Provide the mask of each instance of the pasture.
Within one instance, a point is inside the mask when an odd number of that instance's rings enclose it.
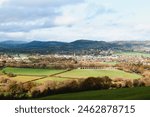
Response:
[[[137,74],[124,72],[124,71],[113,69],[76,69],[71,71],[70,71],[57,75],[58,76],[65,77],[76,78],[80,78],[95,77],[100,77],[107,76],[111,78],[117,78],[115,77],[119,78],[117,77],[122,78],[131,78],[135,79],[137,78],[141,78],[141,76]]]
[[[22,83],[32,81],[39,83],[43,83],[47,81],[59,81],[57,82],[63,81],[68,79],[62,78],[53,77],[50,75],[56,75],[54,74],[60,73],[66,70],[50,69],[42,69],[26,68],[17,68],[7,67],[3,69],[0,72],[1,77],[6,78],[11,78],[9,79],[14,80],[20,82],[24,82]],[[6,75],[6,74],[10,74],[8,73],[12,73],[18,76],[12,77],[10,77]],[[7,73],[5,74],[3,72]]]
[[[101,62],[101,64],[111,65],[115,65],[119,63],[120,62]]]
[[[4,78],[10,78],[11,80],[15,80],[19,82],[30,82],[30,81],[38,83],[45,83],[47,81],[54,81],[61,82],[67,80],[78,79],[82,78],[95,77],[100,77],[107,76],[111,78],[130,78],[135,79],[143,77],[137,74],[132,73],[128,73],[120,70],[114,69],[76,69],[69,71],[64,70],[50,69],[42,69],[22,68],[18,68],[6,67],[0,71],[0,76]],[[12,73],[17,75],[14,77],[10,77],[3,73],[3,72],[8,73]]]
[[[29,81],[41,78],[40,76],[17,76],[10,79],[13,80],[24,83],[25,82],[29,82]]]
[[[17,68],[7,67],[5,68],[1,71],[5,71],[5,73],[12,73],[18,75],[50,75],[58,73],[64,71],[64,70],[50,69],[41,69],[27,68]]]
[[[68,78],[64,78],[54,77],[46,77],[46,78],[35,81],[37,83],[44,83],[48,81],[52,81],[61,82],[67,80],[72,80]]]

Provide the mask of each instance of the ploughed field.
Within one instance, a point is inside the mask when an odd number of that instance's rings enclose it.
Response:
[[[43,69],[25,68],[18,68],[6,67],[0,71],[0,77],[7,78],[11,78],[9,79],[15,80],[19,82],[32,82],[43,83],[47,81],[56,81],[61,82],[67,80],[78,79],[83,78],[94,77],[98,77],[109,76],[111,78],[130,78],[134,79],[143,77],[142,76],[137,74],[132,73],[128,73],[120,70],[114,69],[79,69],[69,70],[51,69]],[[10,77],[6,74],[11,74],[9,73],[16,75],[15,77]]]
[[[88,91],[73,93],[59,94],[45,97],[39,98],[37,99],[42,100],[150,100],[150,87],[138,87],[134,88],[126,88],[120,89],[104,90],[100,90]]]

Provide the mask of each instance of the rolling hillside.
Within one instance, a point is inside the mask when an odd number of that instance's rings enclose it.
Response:
[[[150,98],[150,87],[140,87],[136,88],[126,88],[120,89],[104,90],[89,91],[73,93],[63,94],[59,94],[45,97],[39,98],[37,99],[44,100],[149,100]]]

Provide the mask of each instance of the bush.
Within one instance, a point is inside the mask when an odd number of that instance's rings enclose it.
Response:
[[[45,87],[51,88],[49,89],[53,90],[57,89],[58,83],[59,82],[53,81],[47,81],[44,83]]]
[[[144,86],[150,86],[150,78],[143,78],[142,77],[141,82],[143,82]]]
[[[12,73],[7,73],[7,76],[10,77],[15,77],[18,76]]]
[[[5,78],[1,77],[3,78],[0,78],[0,83],[8,83],[9,79]]]
[[[133,87],[133,82],[130,80],[125,80],[125,87],[129,88]]]
[[[57,90],[57,92],[62,93],[68,92],[72,92],[80,90],[79,87],[79,83],[75,80],[69,80],[67,81],[63,81],[65,82],[61,83]]]
[[[145,71],[142,75],[146,78],[150,78],[150,71]]]
[[[114,77],[113,82],[119,82],[124,81],[124,78],[115,78]]]
[[[24,88],[22,83],[17,83],[16,81],[12,81],[8,84],[7,89],[8,91],[13,98],[21,98],[26,97],[26,92]]]
[[[140,79],[134,79],[133,81],[133,85],[134,87],[138,87],[145,86],[145,83]]]
[[[31,97],[35,98],[40,96],[41,94],[40,90],[37,88],[32,88],[30,92],[31,96]]]
[[[30,82],[23,84],[23,86],[24,90],[28,92],[29,91],[34,87],[36,86],[36,84],[32,82]]]
[[[111,87],[112,83],[111,81],[112,81],[109,77],[105,77],[99,78],[100,77],[97,78],[92,77],[85,79],[81,84],[81,86],[80,84],[81,89],[85,90],[98,89],[109,89]]]

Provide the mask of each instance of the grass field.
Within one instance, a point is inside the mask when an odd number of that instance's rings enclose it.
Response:
[[[63,77],[81,78],[94,77],[98,77],[109,76],[111,78],[121,77],[122,78],[132,78],[136,79],[137,78],[141,78],[141,76],[137,74],[128,73],[120,70],[106,70],[90,69],[77,69],[61,74],[57,75]]]
[[[72,78],[76,78],[74,79],[81,78],[94,77],[98,77],[109,76],[111,78],[118,78],[116,77],[125,78],[131,78],[135,79],[137,78],[141,78],[141,76],[137,74],[129,73],[120,70],[106,69],[101,70],[95,69],[76,69],[63,73],[60,72],[66,71],[64,70],[46,69],[40,69],[22,68],[14,68],[8,67],[1,70],[0,75],[2,76],[0,77],[9,78],[7,75],[3,74],[2,75],[2,71],[5,71],[7,73],[12,73],[18,75],[15,77],[13,77],[9,79],[15,80],[19,82],[24,82],[31,81],[37,79],[39,79],[33,82],[40,83],[45,83],[47,81],[54,81],[61,82],[67,80],[72,80]],[[62,73],[61,74],[54,76],[48,76],[57,73]],[[41,78],[44,77],[46,78],[41,79],[38,78]]]
[[[124,55],[133,56],[137,56],[150,57],[150,54],[146,53],[134,52],[119,52],[121,53],[116,53],[116,55]]]
[[[44,83],[48,81],[54,81],[61,82],[67,80],[69,80],[69,78],[64,78],[52,77],[48,77],[40,80],[34,81],[37,83]]]
[[[110,65],[115,65],[119,63],[117,62],[100,62],[103,64]]]
[[[22,83],[29,81],[40,78],[41,77],[35,76],[15,76],[17,77],[12,77],[11,80],[14,80],[20,82],[24,82]]]
[[[54,95],[40,98],[37,99],[42,100],[150,100],[150,87],[139,87],[137,88],[127,88],[121,89],[105,90],[89,91],[75,93],[61,94]]]
[[[14,68],[8,67],[6,68],[5,68],[1,71],[5,71],[7,73],[13,73],[17,75],[17,74],[24,75],[49,75],[57,73],[64,71],[64,70],[49,69],[39,69],[25,68]]]

